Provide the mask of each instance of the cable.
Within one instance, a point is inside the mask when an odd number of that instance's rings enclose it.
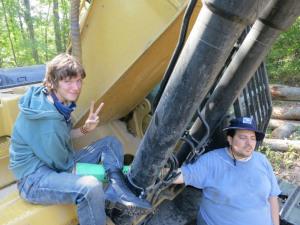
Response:
[[[158,92],[154,99],[152,109],[154,114],[154,112],[158,104],[171,75],[177,62],[177,61],[182,50],[185,42],[187,31],[190,19],[194,9],[197,2],[197,0],[190,0],[190,1],[185,12],[185,13],[182,24],[179,38],[178,42],[169,64],[164,75]]]

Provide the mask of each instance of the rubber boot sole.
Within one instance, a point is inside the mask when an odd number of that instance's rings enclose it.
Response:
[[[111,209],[115,208],[130,216],[138,216],[146,214],[149,214],[152,210],[150,209],[142,208],[135,206],[127,206],[121,203],[117,202],[113,202],[106,200],[105,202],[105,206],[107,209]]]

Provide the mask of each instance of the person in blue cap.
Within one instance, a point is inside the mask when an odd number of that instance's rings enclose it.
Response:
[[[121,170],[123,166],[123,149],[121,143],[114,137],[110,136],[99,140],[80,150],[74,150],[71,139],[85,135],[95,129],[99,122],[99,114],[103,105],[102,104],[94,111],[94,103],[91,104],[89,114],[83,126],[76,129],[72,127],[71,114],[76,106],[76,102],[81,92],[83,81],[86,75],[84,69],[77,59],[68,54],[59,54],[47,64],[46,74],[43,86],[31,87],[21,99],[19,104],[20,112],[16,120],[11,138],[10,153],[10,167],[18,181],[18,189],[22,198],[31,203],[47,205],[54,204],[75,204],[80,225],[106,225],[105,200],[117,208],[125,210],[145,211],[151,209],[151,204],[147,201],[136,196],[130,190],[127,186]],[[92,176],[79,176],[72,172],[77,162],[88,163],[98,163],[102,161],[107,172],[110,183],[107,190],[103,193],[102,183]]]
[[[181,173],[173,183],[183,183],[202,189],[203,193],[197,220],[197,225],[279,225],[279,206],[277,196],[281,193],[271,165],[267,158],[259,152],[255,151],[258,141],[262,141],[264,137],[264,133],[257,129],[256,123],[254,119],[250,117],[240,117],[230,121],[230,125],[223,130],[227,135],[228,146],[223,148],[211,151],[199,157],[199,159],[192,164],[185,164],[180,168]]]

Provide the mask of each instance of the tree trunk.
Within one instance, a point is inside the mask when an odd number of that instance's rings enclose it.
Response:
[[[5,5],[3,0],[1,0],[2,5],[3,9],[4,18],[8,34],[9,42],[10,42],[11,50],[13,55],[14,61],[16,66],[18,66],[17,60],[14,47],[13,41],[12,41],[10,28],[8,23],[8,19],[7,18]]]
[[[268,127],[272,129],[275,129],[282,126],[286,124],[291,124],[297,127],[299,127],[300,125],[300,121],[292,120],[284,120],[274,119],[270,119]]]
[[[69,16],[69,11],[67,7],[67,4],[65,0],[61,0],[60,4],[61,4],[63,12],[63,20],[61,24],[62,24],[61,28],[62,38],[63,51],[66,51],[67,45],[68,40],[69,42],[69,32],[70,34],[69,27],[71,26],[69,26],[70,21]],[[67,23],[68,25],[66,25]]]
[[[45,56],[47,62],[49,60],[48,51],[48,28],[46,25],[45,30],[45,34],[44,38],[45,42]],[[51,4],[49,1],[48,7],[46,21],[47,24],[49,24],[49,16],[50,12]]]
[[[271,134],[272,138],[278,139],[282,139],[287,138],[294,132],[296,131],[297,127],[289,123],[285,124],[273,130]]]
[[[24,26],[23,27],[22,16],[22,7],[21,9],[19,0],[17,2],[17,6],[19,10],[18,9],[17,15],[18,13],[18,20],[21,31],[21,33],[23,41],[24,41],[26,40]]]
[[[71,3],[71,29],[70,27],[71,31],[72,51],[72,55],[74,55],[81,63],[81,44],[80,35],[79,16],[80,0],[72,0]]]
[[[32,55],[34,59],[36,64],[40,64],[39,57],[37,49],[36,42],[33,25],[30,8],[30,0],[22,0],[24,1],[25,9],[24,13],[25,21],[27,25],[28,30],[31,44],[32,51]]]
[[[23,24],[21,17],[20,11],[18,11],[18,20],[21,31],[21,33],[23,41],[27,40],[26,39],[25,36],[25,32]]]
[[[58,0],[53,0],[53,16],[54,14],[53,20],[54,26],[55,40],[57,53],[61,53],[62,51],[61,31],[60,25],[59,12],[58,4]]]
[[[300,152],[300,140],[289,140],[273,139],[269,139],[265,138],[263,142],[263,145],[270,147],[272,150],[277,151],[288,151],[290,149],[296,150],[296,151]]]
[[[300,120],[300,103],[296,103],[296,102],[294,103],[282,104],[277,106],[273,106],[272,116],[271,117],[275,119],[292,120]]]
[[[292,101],[300,101],[300,88],[298,87],[291,87],[284,85],[278,85],[274,84],[276,85],[270,85],[270,89],[271,93],[273,99],[279,100]]]

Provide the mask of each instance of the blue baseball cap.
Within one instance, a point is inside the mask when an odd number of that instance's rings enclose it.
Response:
[[[223,131],[230,130],[238,130],[236,129],[244,130],[248,130],[253,131],[255,132],[257,141],[262,141],[265,135],[262,131],[258,130],[257,127],[256,123],[254,119],[250,117],[237,117],[239,118],[232,119],[229,126],[223,129]]]

